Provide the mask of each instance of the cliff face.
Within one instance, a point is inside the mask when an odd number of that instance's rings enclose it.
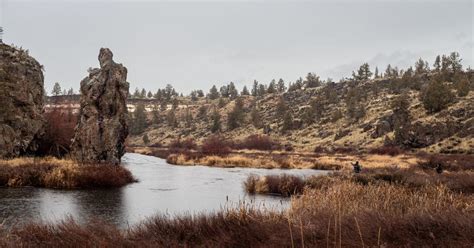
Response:
[[[125,151],[125,147],[124,143],[128,134],[127,113],[126,101],[129,89],[129,85],[126,80],[127,76],[127,69],[123,66],[114,62],[112,52],[106,48],[102,48],[99,55],[100,69],[92,69],[87,77],[81,81],[80,115],[71,149],[72,157],[81,162],[101,162],[118,164]]]
[[[0,157],[14,157],[27,152],[34,152],[37,148],[37,139],[41,134],[44,123],[43,114],[44,79],[41,65],[25,51],[0,43],[0,149]]]

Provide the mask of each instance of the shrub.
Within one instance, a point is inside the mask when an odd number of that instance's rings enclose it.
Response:
[[[202,145],[201,146],[201,152],[205,155],[212,155],[223,156],[228,155],[231,151],[231,149],[229,144],[223,137],[216,135],[214,135],[204,140]]]
[[[59,108],[54,108],[53,110],[44,114],[46,122],[45,127],[45,132],[39,141],[39,147],[37,151],[37,155],[46,156],[52,156],[61,157],[69,153],[70,149],[71,142],[74,137],[74,131],[77,121],[77,115],[73,113],[71,109],[65,111]]]
[[[256,135],[251,135],[247,137],[242,141],[238,144],[236,146],[241,149],[245,149],[269,151],[274,150],[281,149],[281,144],[280,144],[272,139],[268,136],[255,134]]]
[[[303,192],[305,185],[305,181],[297,176],[282,174],[284,175],[270,175],[264,176],[250,175],[244,183],[244,187],[247,192],[251,194],[257,193],[262,194],[276,194],[281,195],[286,197],[297,194],[301,194]]]
[[[446,108],[453,100],[454,96],[450,88],[444,83],[438,80],[434,79],[429,84],[423,91],[421,95],[421,100],[425,109],[430,113],[438,112]]]
[[[169,147],[172,152],[182,152],[192,150],[194,150],[198,147],[192,138],[189,138],[182,140],[179,138],[178,139],[171,141]]]

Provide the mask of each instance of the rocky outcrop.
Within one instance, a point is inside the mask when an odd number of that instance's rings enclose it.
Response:
[[[42,67],[35,59],[28,55],[27,51],[0,43],[0,128],[0,157],[14,157],[29,152],[34,152],[37,148],[37,138],[41,135],[44,123],[43,114],[44,79],[42,71]]]
[[[80,116],[76,127],[75,134],[71,148],[71,154],[73,158],[80,162],[89,163],[108,163],[119,164],[121,159],[125,152],[125,140],[128,134],[127,113],[126,100],[128,96],[129,88],[129,84],[126,80],[127,76],[127,69],[123,66],[114,62],[112,52],[106,48],[101,48],[99,56],[100,69],[93,69],[89,70],[89,75],[81,81]]]

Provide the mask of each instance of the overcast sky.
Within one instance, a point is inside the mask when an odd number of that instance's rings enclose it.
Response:
[[[213,84],[220,85],[233,81],[240,89],[244,85],[250,85],[254,79],[267,83],[273,78],[283,78],[286,82],[293,81],[309,72],[315,72],[324,79],[330,77],[336,80],[349,75],[360,63],[367,62],[374,68],[384,69],[388,63],[401,68],[412,65],[420,56],[432,63],[436,54],[446,54],[452,51],[460,52],[465,67],[473,65],[473,5],[471,0],[437,1],[239,1],[224,0],[208,2],[198,1],[114,1],[110,0],[94,1],[71,0],[67,1],[24,1],[0,0],[0,25],[5,28],[4,43],[25,47],[45,68],[45,83],[48,93],[55,82],[60,82],[63,87],[77,90],[89,67],[98,67],[97,55],[101,47],[109,47],[114,53],[114,59],[128,68],[128,80],[131,84],[131,90],[144,87],[153,91],[170,83],[181,92],[187,93],[194,88],[208,90]]]

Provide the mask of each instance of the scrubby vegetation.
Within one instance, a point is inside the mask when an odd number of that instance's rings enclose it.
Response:
[[[0,246],[7,246],[73,246],[86,247],[99,245],[107,247],[130,247],[134,246],[147,247],[165,246],[178,247],[196,246],[209,247],[330,247],[422,247],[426,246],[453,247],[470,247],[474,241],[474,225],[472,221],[474,214],[470,209],[473,199],[471,195],[462,195],[451,191],[442,185],[438,186],[423,187],[415,191],[409,188],[388,184],[373,184],[365,185],[350,181],[338,180],[321,188],[307,190],[298,198],[294,198],[290,209],[286,212],[261,211],[244,206],[237,208],[229,208],[210,215],[187,215],[170,218],[166,216],[156,216],[134,227],[124,230],[97,220],[92,220],[85,224],[79,224],[71,219],[58,224],[33,224],[16,227],[10,230],[3,229],[0,233]]]
[[[20,158],[9,160],[0,160],[0,186],[15,187],[29,186],[38,187],[67,189],[88,188],[119,187],[136,181],[128,170],[121,166],[101,164],[79,164],[75,162],[67,160],[62,160],[51,158]]]

